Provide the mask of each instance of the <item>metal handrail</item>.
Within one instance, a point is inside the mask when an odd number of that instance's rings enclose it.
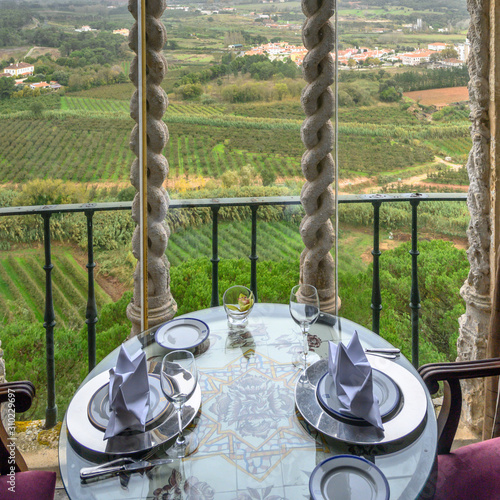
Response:
[[[44,326],[46,330],[47,395],[46,428],[54,426],[57,421],[57,410],[55,399],[54,327],[56,323],[52,295],[52,283],[51,272],[53,268],[51,256],[50,219],[53,214],[76,213],[85,213],[87,220],[88,255],[88,292],[86,314],[86,321],[88,332],[88,349],[89,371],[96,365],[96,324],[98,320],[94,286],[93,219],[95,212],[122,210],[131,210],[133,202],[112,202],[110,203],[94,203],[0,208],[0,216],[14,216],[41,215],[44,222],[44,239],[46,283]],[[412,247],[410,251],[412,262],[412,281],[410,302],[412,331],[412,362],[416,368],[419,364],[418,331],[420,300],[418,284],[418,255],[417,242],[418,232],[417,215],[420,202],[435,201],[467,201],[467,193],[398,193],[396,194],[342,195],[338,197],[338,204],[371,203],[374,209],[373,226],[373,242],[372,321],[372,330],[378,334],[380,323],[380,313],[382,309],[379,261],[380,208],[383,203],[406,202],[410,204],[412,211]],[[218,276],[218,217],[220,209],[225,207],[248,206],[251,210],[252,225],[251,236],[251,252],[249,258],[251,262],[251,287],[257,301],[257,213],[260,206],[279,206],[300,205],[300,196],[278,197],[187,199],[170,200],[169,209],[210,208],[212,213],[212,288],[211,307],[219,305]]]

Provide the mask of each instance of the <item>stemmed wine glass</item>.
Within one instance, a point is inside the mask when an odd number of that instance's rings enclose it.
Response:
[[[193,393],[196,387],[198,378],[198,372],[194,356],[190,351],[182,350],[176,350],[165,355],[162,362],[161,371],[161,387],[166,397],[174,406],[177,412],[179,431],[178,436],[173,446],[167,450],[167,455],[177,458],[182,458],[194,452],[197,447],[196,437],[193,433],[187,437],[183,435],[182,420],[182,415],[183,405]]]
[[[309,327],[317,320],[320,311],[319,306],[319,299],[317,291],[314,286],[306,284],[301,284],[293,287],[290,296],[289,308],[292,319],[301,327],[303,338],[303,351],[298,354],[294,361],[294,366],[303,366],[304,371],[310,365],[319,360],[321,358],[315,353],[309,352],[308,337]]]

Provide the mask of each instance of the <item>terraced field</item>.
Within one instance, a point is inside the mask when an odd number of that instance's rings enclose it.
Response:
[[[259,222],[258,229],[258,259],[276,261],[283,260],[293,260],[297,259],[304,247],[297,227],[283,222]],[[189,259],[203,257],[210,258],[212,249],[211,244],[211,225],[206,225],[193,229],[186,229],[171,235],[166,252],[172,266],[176,266]],[[224,259],[234,259],[243,258],[250,254],[251,240],[251,230],[250,221],[236,224],[224,223],[219,225],[219,258]]]
[[[14,319],[24,319],[38,323],[43,323],[45,300],[45,277],[43,248],[19,250],[15,252],[0,252],[0,323],[10,321]],[[87,296],[87,271],[80,266],[73,256],[71,250],[60,247],[52,247],[52,257],[54,268],[52,272],[54,305],[57,325],[68,327],[80,328],[84,325]],[[99,310],[105,303],[110,303],[111,299],[96,282],[96,299]]]

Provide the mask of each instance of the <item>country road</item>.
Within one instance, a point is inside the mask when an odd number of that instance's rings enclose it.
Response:
[[[35,46],[33,47],[28,51],[24,57],[25,58],[30,57],[33,51],[37,48],[39,48]]]

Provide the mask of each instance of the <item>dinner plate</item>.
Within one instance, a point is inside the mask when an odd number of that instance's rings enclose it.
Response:
[[[378,369],[397,382],[401,396],[401,402],[392,415],[383,420],[384,431],[372,425],[360,425],[359,421],[351,421],[347,419],[342,419],[325,410],[319,401],[317,395],[317,385],[328,369],[328,361],[323,359],[309,366],[303,376],[298,377],[295,390],[295,400],[297,411],[302,417],[301,421],[306,428],[312,427],[328,438],[350,444],[365,446],[377,445],[377,454],[392,452],[407,446],[417,438],[425,426],[427,415],[428,401],[422,382],[411,372],[394,361],[379,357],[373,357],[370,363],[374,369]]]
[[[309,486],[312,500],[389,500],[390,491],[387,479],[379,468],[364,458],[352,455],[339,455],[326,459],[315,468],[310,477]]]
[[[379,403],[381,417],[383,418],[391,415],[394,410],[396,410],[400,402],[400,392],[398,387],[393,379],[379,370],[372,369],[373,379],[373,392]],[[337,416],[355,421],[364,421],[364,419],[356,416],[346,409],[344,405],[338,398],[335,384],[331,375],[327,372],[320,380],[317,387],[317,395],[320,402],[325,409]]]
[[[190,349],[197,346],[207,339],[209,332],[209,326],[204,322],[194,318],[180,318],[169,321],[157,329],[155,339],[158,344],[166,348],[175,350],[180,349]]]
[[[96,428],[105,431],[109,422],[110,415],[109,400],[109,382],[99,388],[89,401],[87,413],[90,421]],[[164,416],[166,412],[170,410],[170,405],[163,394],[161,387],[160,376],[148,373],[148,378],[150,390],[150,401],[149,410],[146,419],[146,429],[153,425],[156,421]]]
[[[97,428],[86,416],[91,398],[109,382],[109,371],[104,371],[87,381],[77,392],[71,401],[66,414],[67,435],[72,447],[79,454],[90,461],[105,461],[124,456],[136,455],[141,456],[149,450],[164,444],[176,437],[179,430],[177,412],[168,410],[173,405],[168,405],[166,411],[161,414],[145,428],[145,432],[129,432],[121,433],[104,441],[104,430]],[[183,405],[182,420],[182,428],[185,429],[193,420],[201,407],[201,391],[200,384],[197,384],[194,392]]]

